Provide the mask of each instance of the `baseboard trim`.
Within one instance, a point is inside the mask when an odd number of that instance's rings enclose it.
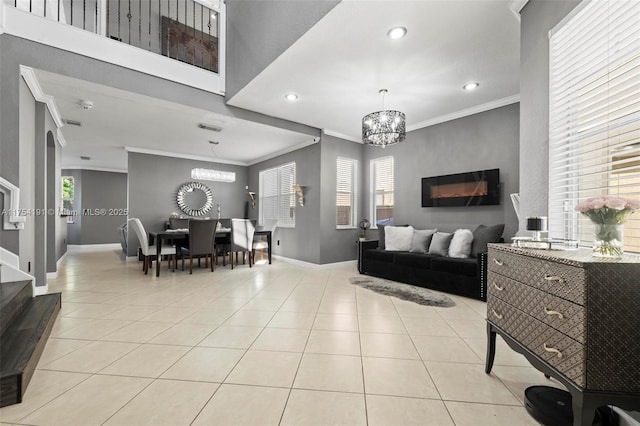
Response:
[[[66,252],[57,260],[56,265],[56,269],[59,269],[62,262],[67,255],[68,251],[68,247]]]
[[[340,266],[355,265],[357,262],[357,260],[353,260],[338,262],[323,264],[319,264],[303,261],[296,259],[286,257],[279,255],[272,255],[272,258],[279,259],[288,263],[303,267],[311,268],[316,269],[328,269]]]
[[[47,272],[46,277],[48,279],[57,279],[58,275],[57,271],[55,272]]]
[[[47,285],[41,286],[34,286],[33,289],[33,295],[34,297],[42,295],[48,294],[48,283]]]
[[[138,256],[126,256],[125,261],[128,262],[139,261],[139,260]]]
[[[109,243],[107,244],[97,244],[75,245],[68,245],[67,248],[68,250],[79,251],[102,250],[113,249],[121,249],[121,243]]]

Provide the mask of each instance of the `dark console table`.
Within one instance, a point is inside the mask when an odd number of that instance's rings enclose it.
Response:
[[[560,381],[571,394],[575,426],[592,426],[596,407],[606,405],[614,405],[626,410],[640,410],[640,256],[626,255],[621,259],[599,259],[591,256],[591,251],[583,249],[572,251],[520,249],[504,244],[489,244],[488,261],[487,333],[488,340],[485,372],[489,375],[494,361],[496,334],[500,334],[509,346],[526,357],[539,371]]]

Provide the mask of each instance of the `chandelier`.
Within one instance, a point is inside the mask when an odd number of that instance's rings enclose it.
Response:
[[[405,114],[399,111],[391,110],[384,110],[384,95],[388,92],[386,88],[379,91],[383,98],[383,110],[371,113],[364,116],[362,120],[362,138],[364,143],[370,145],[384,147],[395,144],[404,141],[406,133]]]

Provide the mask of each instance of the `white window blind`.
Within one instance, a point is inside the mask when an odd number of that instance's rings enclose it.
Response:
[[[640,200],[640,1],[608,1],[591,1],[550,37],[550,97],[549,224],[551,236],[579,239],[584,246],[592,243],[592,226],[588,218],[575,213],[574,208],[579,201],[599,195],[613,195]],[[632,252],[640,252],[640,212],[636,212],[625,221],[624,250]]]
[[[295,195],[294,186],[296,182],[296,164],[293,162],[272,169],[264,170],[259,172],[259,223],[264,224],[266,219],[277,219],[279,227],[295,227]]]
[[[356,194],[357,182],[357,160],[339,157],[337,159],[336,208],[336,220],[337,228],[354,228],[356,225],[356,202],[357,198]]]
[[[390,156],[388,157],[378,158],[371,161],[371,197],[372,203],[371,214],[374,226],[383,225],[393,223],[394,197],[394,158]]]

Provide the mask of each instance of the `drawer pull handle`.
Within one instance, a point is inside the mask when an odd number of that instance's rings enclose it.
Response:
[[[552,347],[548,347],[546,343],[543,344],[545,350],[548,352],[552,353],[556,353],[558,358],[562,358],[563,355],[562,355],[561,351],[557,349]]]
[[[494,288],[499,291],[503,291],[504,289],[504,287],[501,287],[499,286],[495,283],[493,283]]]
[[[545,307],[544,308],[544,309],[547,315],[557,315],[559,319],[564,319],[564,315],[560,312],[554,310],[550,310]]]
[[[503,319],[503,315],[500,314],[495,311],[495,309],[492,309],[492,311],[493,315],[499,319]]]
[[[505,265],[503,264],[505,263],[499,260],[494,258],[493,261],[496,265],[501,266]]]
[[[547,281],[556,281],[560,283],[564,283],[565,281],[562,277],[546,274],[543,278]]]

